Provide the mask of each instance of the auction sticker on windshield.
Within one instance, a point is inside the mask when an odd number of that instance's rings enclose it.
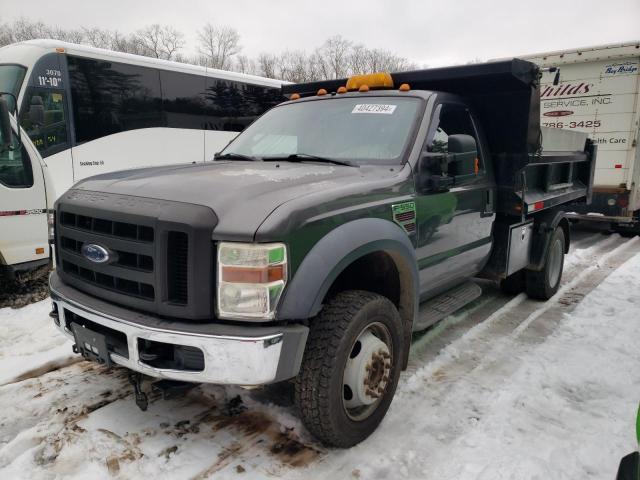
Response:
[[[396,108],[396,105],[378,104],[358,104],[353,107],[352,113],[359,113],[382,114],[393,114]]]

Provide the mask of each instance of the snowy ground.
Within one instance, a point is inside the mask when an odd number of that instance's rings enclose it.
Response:
[[[409,369],[403,376],[390,411],[374,436],[349,451],[327,450],[313,441],[295,417],[286,386],[251,391],[210,386],[193,389],[184,399],[164,400],[152,395],[149,410],[143,413],[136,408],[124,370],[108,371],[70,355],[70,343],[55,331],[48,316],[49,306],[47,300],[16,310],[0,308],[0,478],[183,478],[308,478],[541,479],[614,478],[620,457],[635,449],[634,422],[640,394],[640,347],[640,240],[590,233],[579,236],[567,260],[562,290],[549,303],[534,302],[521,295],[512,298],[483,283],[484,295],[458,315],[452,316],[414,341]]]

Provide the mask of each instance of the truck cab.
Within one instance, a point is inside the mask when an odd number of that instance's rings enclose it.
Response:
[[[165,167],[112,173],[86,179],[61,196],[56,205],[56,270],[50,278],[54,322],[74,343],[75,351],[96,362],[130,368],[138,405],[147,408],[140,375],[185,382],[256,385],[292,380],[295,384],[295,401],[307,428],[326,444],[343,447],[355,445],[373,432],[388,410],[402,369],[407,365],[412,333],[427,328],[481,294],[473,278],[481,275],[540,299],[548,299],[559,289],[564,255],[569,248],[569,230],[561,206],[589,199],[595,150],[584,135],[542,133],[539,127],[539,69],[529,62],[513,61],[394,74],[382,73],[283,88],[290,99],[266,113],[231,142],[210,164]]]

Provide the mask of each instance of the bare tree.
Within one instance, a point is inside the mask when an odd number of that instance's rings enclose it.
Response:
[[[36,22],[32,22],[22,17],[13,22],[11,29],[12,33],[11,34],[13,42],[17,42],[40,38],[48,38],[50,35],[50,28],[41,21]]]
[[[276,76],[280,79],[293,82],[301,82],[310,81],[312,78],[310,67],[310,60],[305,52],[301,50],[294,51],[286,51],[276,57],[277,71]]]
[[[233,70],[241,73],[248,74],[257,74],[257,68],[256,61],[250,58],[245,55],[237,55],[234,62],[233,66]]]
[[[77,44],[83,43],[84,39],[84,32],[80,29],[76,30],[74,29],[66,30],[56,26],[57,27],[50,28],[47,37],[50,38]]]
[[[232,57],[237,54],[242,50],[239,44],[240,38],[238,31],[231,27],[227,26],[218,27],[208,22],[198,33],[199,48],[199,52],[208,58],[208,62],[209,66],[219,69],[227,69],[231,67]]]
[[[317,51],[321,61],[322,69],[326,76],[325,78],[341,78],[347,76],[349,71],[349,53],[353,43],[345,39],[339,35],[328,38],[324,43]]]
[[[380,71],[401,71],[419,68],[407,59],[387,50],[366,48],[363,44],[355,44],[340,36],[330,37],[310,54],[301,50],[287,50],[279,54],[264,52],[254,59],[240,54],[240,36],[237,30],[227,26],[218,26],[208,23],[198,32],[199,54],[191,56],[180,53],[185,45],[184,35],[171,26],[156,24],[150,25],[132,34],[124,34],[114,30],[85,27],[78,29],[65,29],[36,21],[20,18],[12,22],[0,25],[0,46],[16,42],[38,38],[51,38],[129,53],[149,56],[222,69],[227,69],[295,82],[342,78],[355,74]],[[480,61],[474,58],[470,63]]]
[[[277,56],[272,54],[266,53],[261,53],[258,57],[257,61],[260,75],[271,78],[277,78],[278,74],[277,70],[278,60]]]
[[[184,45],[184,35],[169,25],[154,24],[137,31],[133,36],[133,42],[139,50],[141,54],[157,58],[171,60]]]
[[[351,74],[362,74],[368,72],[368,55],[369,51],[363,46],[365,45],[357,44],[352,46],[349,56],[348,61]]]
[[[415,65],[410,63],[406,58],[398,56],[386,50],[376,49],[369,49],[366,56],[367,61],[366,63],[368,70],[373,72],[384,71],[394,72],[395,71],[405,71],[415,67]]]
[[[12,33],[8,24],[0,24],[0,47],[10,44],[13,42],[12,35]]]
[[[91,46],[99,48],[112,49],[114,44],[114,33],[118,33],[107,30],[96,28],[89,28],[83,27],[84,37],[84,43],[85,43]]]

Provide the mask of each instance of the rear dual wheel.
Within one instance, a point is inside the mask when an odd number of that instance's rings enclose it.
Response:
[[[525,291],[529,297],[542,300],[546,300],[552,297],[559,289],[562,276],[564,262],[565,240],[564,230],[558,226],[554,232],[548,248],[543,268],[539,271],[527,270],[521,270],[500,281],[500,289],[505,293],[513,295],[518,294]]]
[[[565,236],[564,231],[561,227],[557,227],[551,239],[547,252],[543,268],[539,271],[525,270],[526,280],[526,291],[529,297],[542,300],[546,300],[552,297],[559,289],[563,271],[565,246]]]
[[[340,447],[350,447],[364,440],[375,430],[387,411],[394,395],[401,368],[402,336],[402,323],[396,307],[384,296],[365,291],[347,291],[338,294],[327,303],[319,315],[313,320],[300,372],[295,382],[295,401],[304,424],[310,432],[325,444]]]

